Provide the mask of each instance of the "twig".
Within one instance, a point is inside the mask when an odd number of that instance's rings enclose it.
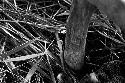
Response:
[[[65,71],[64,67],[63,56],[63,51],[62,46],[62,42],[59,37],[58,34],[58,32],[55,33],[56,36],[58,47],[60,51],[60,52],[59,56],[61,60],[61,64],[62,66],[64,71]]]
[[[50,45],[53,43],[54,39],[49,46],[48,46],[49,47],[44,49],[46,50],[45,51],[47,58],[48,64],[51,71],[51,73],[50,71],[53,83],[57,83],[56,82],[52,68],[50,63],[50,59],[49,56],[50,56],[48,52],[48,48],[50,47]],[[44,46],[46,47],[46,45]],[[46,44],[46,43],[45,42],[45,44]]]
[[[27,75],[23,81],[23,83],[25,83],[29,81],[30,82],[32,76],[35,72],[37,69],[38,65],[37,64],[41,61],[42,57],[41,58],[41,59],[35,63],[29,71]]]
[[[122,42],[114,38],[107,36],[109,35],[104,34],[101,32],[100,31],[96,30],[98,33],[114,41],[121,44],[125,44],[125,43]]]
[[[0,54],[0,55],[3,59],[10,55],[15,53],[26,47],[37,40],[39,40],[39,36],[38,38],[36,38],[32,40],[30,40],[30,41],[23,44],[19,46],[18,46],[15,48],[2,54]]]

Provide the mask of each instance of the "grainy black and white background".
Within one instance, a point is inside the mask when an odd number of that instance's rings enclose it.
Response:
[[[86,36],[84,39],[87,41],[81,41],[84,33],[81,35],[75,34],[81,29],[81,32],[78,34],[81,34],[83,29],[77,26],[75,25],[80,25],[77,21],[81,18],[82,22],[83,21],[79,14],[77,19],[73,16],[70,17],[72,8],[72,0],[0,0],[0,83],[125,83],[125,44],[124,35],[117,24],[116,24],[101,11],[97,8],[92,8],[96,10],[91,14],[93,15],[89,15],[90,20],[87,20],[87,24],[85,21],[84,25],[88,24],[86,31]],[[80,65],[83,64],[81,68],[72,67],[72,61],[66,61],[65,54],[65,49],[71,49],[71,48],[75,51],[80,50],[84,50],[84,58],[80,59]],[[73,57],[74,62],[77,64],[78,59],[75,59],[78,57]],[[88,16],[89,13],[85,13],[83,16]],[[74,15],[80,13],[73,11]],[[74,19],[74,21],[70,20],[69,17]],[[68,27],[70,26],[74,26],[73,29]],[[68,19],[71,24],[67,24]],[[85,46],[82,47],[83,43]],[[72,46],[77,46],[73,48]],[[86,18],[84,18],[86,22]],[[87,10],[83,11],[86,12]],[[71,59],[66,59],[69,60]]]

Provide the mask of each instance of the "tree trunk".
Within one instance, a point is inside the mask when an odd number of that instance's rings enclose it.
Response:
[[[87,34],[88,30],[88,26],[90,19],[91,16],[95,8],[93,5],[89,4],[87,0],[73,0],[71,10],[71,12],[67,22],[67,30],[65,42],[66,43],[65,46],[65,51],[64,58],[69,67],[75,70],[78,70],[82,68],[84,64],[85,49],[86,41]]]

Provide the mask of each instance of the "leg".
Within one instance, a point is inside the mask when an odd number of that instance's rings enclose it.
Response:
[[[71,9],[70,17],[68,18],[67,27],[67,32],[65,42],[66,42],[65,47],[65,52],[64,57],[66,62],[71,68],[76,70],[80,69],[83,65],[84,61],[85,51],[86,39],[88,28],[89,21],[91,16],[93,12],[95,7],[93,5],[89,4],[87,0],[73,0],[72,6]]]

